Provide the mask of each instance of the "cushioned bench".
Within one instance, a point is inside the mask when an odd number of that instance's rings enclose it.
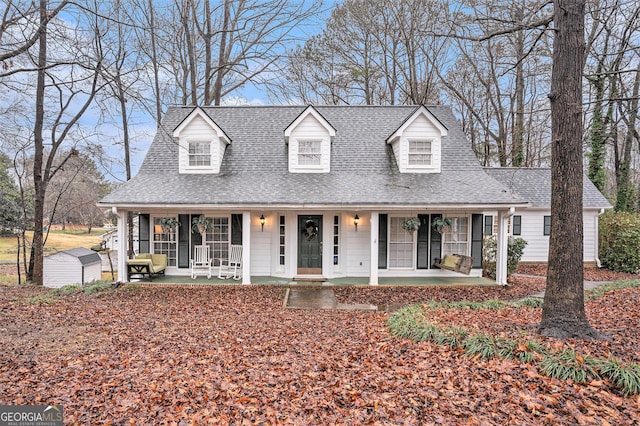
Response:
[[[473,264],[473,257],[456,254],[445,254],[442,259],[435,259],[434,266],[443,269],[450,270],[456,272],[463,273],[469,275]]]
[[[127,259],[127,267],[128,281],[133,275],[142,276],[140,277],[148,276],[151,282],[155,275],[164,274],[167,264],[167,255],[163,254],[154,254],[145,253],[137,255],[134,259]]]

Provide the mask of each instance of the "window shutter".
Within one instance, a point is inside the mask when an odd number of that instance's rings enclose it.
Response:
[[[430,228],[429,215],[418,215],[418,219],[420,220],[420,227],[417,231],[417,269],[429,269],[429,232]]]
[[[190,252],[189,247],[190,228],[191,229],[190,223],[190,219],[189,215],[183,214],[179,214],[178,218],[180,225],[178,228],[178,268],[185,268],[189,267]]]
[[[473,268],[482,268],[482,261],[483,239],[483,218],[482,214],[473,214],[471,224],[471,255],[474,259],[473,264]]]
[[[139,253],[150,253],[150,218],[149,214],[139,214]]]
[[[387,269],[387,238],[388,216],[387,214],[379,214],[379,225],[378,248],[378,269]]]
[[[243,216],[242,214],[231,214],[231,244],[236,245],[242,245],[243,238],[242,234],[243,230],[242,228]]]

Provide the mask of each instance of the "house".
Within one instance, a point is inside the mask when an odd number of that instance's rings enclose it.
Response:
[[[59,252],[45,257],[43,265],[43,282],[45,287],[57,288],[69,285],[83,285],[90,282],[101,280],[101,259],[98,253],[85,248],[76,248]]]
[[[516,209],[509,222],[508,234],[525,239],[528,243],[523,252],[522,262],[546,262],[548,258],[551,221],[551,170],[547,168],[485,168],[486,172],[505,186],[508,190],[518,194],[522,198],[527,200],[531,204],[525,209]],[[612,207],[608,201],[586,176],[583,181],[583,214],[584,244],[583,259],[586,264],[595,264],[600,267],[598,255],[598,220],[600,215]],[[498,212],[485,212],[485,234],[492,232],[494,218]]]
[[[126,240],[125,217],[130,210],[139,214],[139,252],[165,253],[168,257],[167,275],[189,275],[195,245],[207,244],[215,265],[228,258],[231,245],[242,245],[242,283],[249,284],[252,276],[268,276],[286,279],[328,279],[344,277],[368,277],[369,284],[376,285],[380,277],[414,277],[449,276],[457,274],[434,266],[437,259],[450,252],[474,257],[472,276],[480,276],[485,212],[494,214],[498,238],[497,283],[506,283],[506,249],[509,218],[517,211],[526,211],[532,204],[516,191],[511,190],[481,167],[449,107],[439,106],[297,106],[169,107],[137,175],[103,199],[99,205],[111,208],[119,217],[118,240],[122,246]],[[213,225],[203,236],[192,229],[192,221],[203,214]],[[452,221],[448,231],[441,234],[431,227],[434,220],[445,217]],[[415,232],[403,228],[410,218],[421,224]],[[119,280],[125,281],[125,259],[119,258]],[[171,221],[179,226],[163,226]]]

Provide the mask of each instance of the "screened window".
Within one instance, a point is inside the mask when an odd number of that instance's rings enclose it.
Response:
[[[463,217],[448,217],[452,222],[450,228],[443,235],[443,254],[454,254],[467,255],[469,252],[469,240],[470,236],[469,227],[469,218],[465,216]]]
[[[206,241],[202,243],[209,245],[210,257],[214,260],[214,265],[218,267],[221,259],[227,259],[229,256],[230,234],[229,217],[208,217],[212,225],[211,229],[205,234]]]
[[[389,268],[413,268],[414,238],[415,232],[408,232],[402,228],[402,224],[409,218],[403,217],[391,217],[389,227]]]
[[[321,140],[298,140],[298,165],[321,165]]]
[[[517,236],[521,235],[521,217],[520,215],[516,215],[512,217],[512,235]]]
[[[207,167],[211,166],[211,143],[204,141],[190,141],[188,147],[188,151],[189,167]]]
[[[409,166],[430,166],[432,163],[432,141],[429,139],[420,139],[418,140],[409,140],[409,147],[408,162]]]
[[[543,235],[550,235],[551,231],[551,216],[544,216]]]
[[[167,266],[176,266],[177,238],[177,225],[173,227],[167,226],[163,226],[163,219],[169,219],[169,217],[165,218],[161,217],[154,218],[153,241],[153,254],[163,254],[167,255]],[[178,218],[172,217],[173,220]]]

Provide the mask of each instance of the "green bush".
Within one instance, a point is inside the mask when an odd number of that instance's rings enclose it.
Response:
[[[495,235],[490,235],[484,237],[483,252],[483,275],[495,279],[496,275],[497,240]],[[523,254],[524,249],[528,243],[524,238],[509,236],[508,240],[507,261],[507,276],[511,276],[513,272],[517,269],[518,264]]]
[[[599,227],[600,238],[599,245],[600,260],[605,268],[618,272],[637,273],[640,269],[640,215],[629,213],[610,211],[600,216]]]

